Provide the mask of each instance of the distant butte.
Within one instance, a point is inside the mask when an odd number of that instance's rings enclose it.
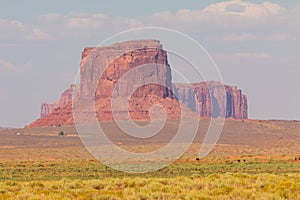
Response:
[[[235,86],[228,86],[218,82],[211,81],[191,84],[172,83],[171,69],[167,57],[167,52],[162,48],[162,44],[157,40],[138,40],[119,43],[104,47],[89,47],[84,49],[80,66],[80,83],[78,87],[81,100],[86,96],[93,95],[95,102],[95,107],[98,121],[104,121],[113,120],[111,109],[111,99],[113,95],[113,90],[118,82],[115,93],[119,97],[131,96],[130,99],[129,111],[132,118],[136,120],[149,120],[149,108],[154,104],[159,104],[163,106],[169,119],[178,119],[181,115],[180,106],[191,111],[202,117],[222,117],[238,119],[247,119],[248,115],[247,96],[241,93],[243,92]],[[48,126],[57,126],[61,125],[74,124],[72,112],[72,95],[75,85],[71,85],[69,89],[63,92],[59,101],[51,104],[42,103],[40,119],[36,120],[26,127]],[[144,67],[130,73],[130,77],[125,79],[120,79],[125,73],[139,66],[151,63],[152,67]],[[136,85],[142,85],[148,80],[154,81],[158,84],[148,84],[139,88],[131,95],[129,95]],[[104,70],[101,66],[102,62],[107,62],[108,67]],[[126,108],[120,111],[119,119],[122,119],[122,113]],[[90,87],[94,85],[96,88]]]

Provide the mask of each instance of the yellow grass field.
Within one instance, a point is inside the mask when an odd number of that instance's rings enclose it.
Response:
[[[157,171],[144,174],[133,174],[117,171],[103,165],[89,154],[82,144],[74,127],[47,127],[28,129],[0,130],[0,199],[300,199],[300,121],[231,120],[227,120],[220,138],[212,152],[204,159],[196,160],[209,120],[203,119],[194,142],[181,158],[167,167]],[[159,137],[137,142],[126,136],[120,135],[114,124],[110,122],[105,122],[101,124],[107,131],[107,136],[116,144],[122,148],[134,152],[149,152],[160,148],[171,138],[177,123],[176,121],[169,121]],[[57,135],[62,131],[67,135],[63,137]]]

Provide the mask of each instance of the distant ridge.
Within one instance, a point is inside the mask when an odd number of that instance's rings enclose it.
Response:
[[[5,127],[0,127],[0,130],[6,130],[11,129],[13,128]]]

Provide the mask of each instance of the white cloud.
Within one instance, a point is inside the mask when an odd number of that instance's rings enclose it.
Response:
[[[4,28],[2,29],[7,28],[22,29],[24,28],[23,22],[22,24],[20,21],[14,20],[8,20],[0,19],[0,27],[1,29]]]
[[[8,61],[0,59],[0,74],[11,73],[17,74],[21,74],[26,73],[32,69],[32,64],[28,63],[15,65]]]
[[[59,14],[55,13],[49,13],[47,14],[43,14],[39,16],[38,15],[38,20],[42,22],[47,23],[52,21],[57,22],[55,21],[59,21],[61,20],[63,16]]]
[[[25,25],[16,20],[0,20],[0,27],[4,26],[10,26],[20,29],[19,34],[8,32],[0,33],[0,37],[4,35],[11,38],[18,38],[27,39],[41,41],[47,41],[65,39],[91,38],[95,36],[99,37],[99,33],[107,35],[128,29],[149,26],[158,26],[171,28],[188,33],[195,33],[202,34],[202,38],[225,42],[262,41],[284,41],[293,40],[299,38],[298,33],[300,29],[299,23],[300,17],[300,8],[284,8],[277,4],[269,2],[259,3],[254,3],[238,0],[233,0],[212,4],[203,9],[196,10],[188,9],[181,9],[174,13],[168,11],[164,11],[150,15],[150,16],[137,19],[124,17],[110,16],[100,13],[80,13],[72,12],[65,14],[50,13],[41,15],[37,17],[37,23],[32,26]],[[292,34],[290,30],[296,30]]]
[[[53,37],[49,34],[45,32],[38,28],[34,28],[30,34],[29,33],[28,39],[32,40],[47,41],[51,41],[55,38]]]
[[[232,30],[242,29],[247,30],[254,30],[259,31],[260,29],[286,27],[285,28],[299,29],[300,12],[300,8],[285,8],[277,4],[269,2],[259,3],[252,3],[244,1],[236,0],[234,1],[229,1],[212,4],[205,8],[200,10],[194,9],[181,9],[174,13],[168,11],[164,11],[152,14],[152,16],[148,18],[148,22],[154,24],[158,24],[162,26],[166,26],[191,32],[197,29],[203,32],[207,29],[215,28],[213,29]]]
[[[216,15],[237,15],[247,17],[256,17],[254,18],[268,16],[277,15],[284,11],[285,9],[280,7],[280,5],[268,2],[265,2],[261,4],[254,4],[249,2],[245,2],[238,0],[234,1],[232,1],[224,2],[213,4],[207,7],[203,10],[203,12],[210,13],[212,13]]]
[[[9,39],[10,40],[20,40],[24,41],[28,40],[45,41],[52,41],[55,39],[64,39],[69,37],[75,35],[76,37],[84,35],[86,37],[90,31],[100,30],[105,26],[111,25],[112,19],[105,15],[100,13],[73,13],[73,12],[65,15],[53,13],[45,14],[38,16],[35,24],[23,24],[22,22],[15,20],[4,20],[0,19],[0,26],[1,30],[0,35],[0,39],[4,39],[7,43]]]
[[[135,19],[128,19],[127,22],[128,26],[130,29],[137,28],[141,28],[145,26],[143,23]]]
[[[73,29],[81,29],[85,30],[96,29],[101,27],[103,23],[103,21],[107,20],[109,17],[105,15],[100,13],[96,14],[83,14],[77,13],[79,14],[72,14],[63,18],[67,19],[67,24],[68,28]]]
[[[128,29],[142,27],[145,25],[143,23],[136,19],[121,17],[113,17],[100,13],[78,13],[72,12],[64,15],[52,13],[40,15],[38,18],[38,27],[45,32],[56,38],[65,39],[72,39],[86,38],[99,37],[100,33],[105,35],[114,33]]]
[[[43,31],[39,28],[34,27],[32,28],[31,26],[23,24],[22,22],[15,20],[6,20],[0,19],[0,27],[1,31],[0,33],[0,37],[4,42],[1,43],[11,43],[10,40],[14,42],[16,41],[14,40],[24,40],[22,41],[29,39],[29,40],[48,41],[53,39],[54,38],[47,33]],[[20,46],[18,44],[14,43],[16,46]]]
[[[181,9],[176,12],[164,11],[152,14],[152,16],[147,18],[147,24],[171,28],[184,32],[188,34],[193,34],[197,33],[202,40],[206,40],[216,42],[235,43],[242,42],[293,42],[300,39],[299,33],[300,29],[299,23],[300,19],[300,8],[285,8],[277,4],[269,2],[257,3],[253,3],[245,1],[233,0],[229,1],[212,4],[203,9]]]
[[[25,25],[19,21],[15,20],[8,20],[0,19],[0,39],[7,40],[15,38],[22,38],[23,35],[26,29]]]
[[[53,13],[45,14],[38,16],[38,20],[41,24],[42,27],[47,28],[55,27],[55,25],[60,26],[66,29],[70,29],[89,30],[94,29],[102,27],[102,24],[106,21],[110,19],[110,17],[106,15],[99,13],[76,13],[72,12],[64,15]]]
[[[85,29],[85,30],[97,28],[101,27],[101,23],[98,21],[92,20],[94,19],[84,18],[70,18],[72,19],[68,19],[68,27],[72,29]]]

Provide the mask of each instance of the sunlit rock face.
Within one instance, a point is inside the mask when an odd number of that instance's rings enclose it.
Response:
[[[248,113],[247,96],[243,94],[241,90],[235,86],[230,86],[222,84],[219,82],[208,81],[210,82],[206,82],[187,84],[173,83],[173,90],[174,94],[178,100],[200,114],[200,116],[205,117],[221,117],[239,119],[248,119]]]
[[[85,110],[84,106],[81,108],[83,113],[94,111],[98,121],[104,121],[116,119],[124,119],[125,115],[124,113],[129,112],[132,119],[139,120],[149,120],[149,110],[154,105],[160,105],[165,111],[169,119],[178,119],[184,112],[180,109],[188,110],[192,113],[204,117],[221,117],[241,119],[247,118],[247,98],[237,87],[224,85],[218,82],[210,82],[194,83],[190,85],[176,83],[172,83],[171,68],[168,62],[167,53],[158,40],[140,40],[119,43],[103,47],[90,47],[84,48],[80,65],[80,84],[72,86],[63,92],[59,101],[52,104],[42,103],[41,110],[41,118],[31,123],[26,127],[47,126],[54,126],[70,124],[74,124],[72,105],[72,95],[75,88],[77,93],[73,101],[76,102],[85,101],[86,98],[93,98],[94,102],[94,110]],[[116,111],[117,115],[112,116],[112,98],[118,103]],[[123,104],[129,98],[129,105]],[[153,113],[159,114],[159,109]],[[150,82],[156,83],[154,84],[146,84]]]

